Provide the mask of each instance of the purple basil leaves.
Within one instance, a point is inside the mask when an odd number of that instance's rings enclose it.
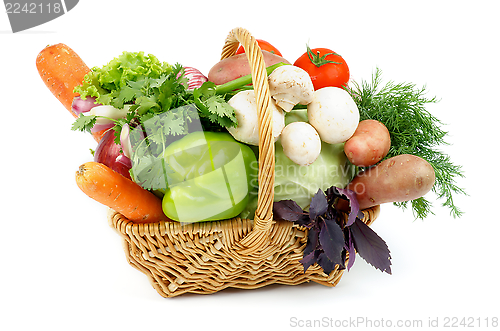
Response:
[[[320,218],[320,225],[319,242],[324,251],[327,258],[335,264],[337,264],[343,268],[345,268],[344,266],[345,262],[342,258],[345,242],[343,231],[334,219],[324,219]]]
[[[304,226],[309,228],[311,223],[307,212],[303,211],[301,207],[293,200],[282,200],[278,202],[274,202],[273,206],[273,210],[274,218],[280,220],[285,220],[294,222],[299,225]]]
[[[350,232],[349,228],[345,228],[347,229],[344,229],[345,241],[345,248],[346,250],[349,254],[349,259],[347,267],[348,271],[350,270],[354,263],[356,255],[356,252],[352,238],[351,232]]]
[[[326,213],[328,208],[328,203],[327,198],[320,188],[317,193],[312,197],[309,209],[309,216],[311,221],[314,221],[317,217],[322,215]]]
[[[359,207],[359,204],[357,200],[355,192],[348,189],[342,189],[333,186],[327,189],[326,193],[330,200],[337,198],[343,199],[348,201],[350,206],[350,210],[346,226],[352,225],[357,218],[362,219],[364,216]]]
[[[332,186],[324,192],[320,190],[312,197],[308,212],[292,200],[282,200],[274,203],[273,213],[276,219],[291,221],[298,225],[308,227],[308,237],[303,257],[300,261],[304,267],[304,272],[312,265],[316,263],[323,268],[324,272],[328,274],[335,270],[337,265],[340,270],[344,269],[348,252],[349,254],[348,270],[352,267],[357,252],[368,263],[380,270],[391,274],[391,259],[390,252],[385,242],[369,227],[361,221],[363,214],[359,208],[359,204],[353,191]],[[337,211],[333,207],[338,199],[343,199],[348,201],[350,208],[348,219],[346,225]]]
[[[317,259],[322,250],[318,249],[319,243],[318,229],[314,228],[311,228],[308,233],[308,240],[304,252],[303,259],[300,260],[304,268],[304,272],[312,265],[317,262]]]
[[[350,228],[350,232],[352,236],[355,248],[359,255],[367,262],[376,268],[391,275],[391,259],[390,252],[384,240],[377,235],[371,228],[360,220],[358,218]]]

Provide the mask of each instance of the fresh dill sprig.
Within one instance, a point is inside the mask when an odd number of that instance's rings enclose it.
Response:
[[[451,162],[450,157],[437,148],[441,145],[447,145],[445,138],[448,133],[441,128],[443,123],[426,110],[425,105],[438,102],[437,97],[427,98],[425,87],[417,88],[415,84],[389,82],[382,86],[381,81],[381,70],[377,68],[370,82],[362,81],[360,85],[354,81],[353,88],[349,90],[358,107],[360,114],[360,120],[373,119],[382,122],[389,130],[391,137],[391,147],[385,159],[402,154],[411,154],[421,157],[431,164],[435,172],[436,180],[432,190],[436,194],[438,199],[445,199],[442,205],[449,208],[451,214],[454,218],[462,216],[462,212],[454,203],[452,194],[466,194],[464,190],[456,185],[455,178],[464,176],[460,166],[455,165]],[[432,203],[423,197],[410,201],[393,203],[399,207],[406,209],[410,203],[415,217],[422,219],[432,213]]]

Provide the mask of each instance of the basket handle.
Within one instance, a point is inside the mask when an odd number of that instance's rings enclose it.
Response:
[[[243,246],[250,247],[257,247],[255,241],[262,243],[268,239],[268,233],[273,222],[273,209],[275,170],[274,138],[272,132],[272,111],[269,107],[270,102],[270,95],[268,82],[268,78],[262,53],[260,48],[256,40],[246,29],[240,28],[235,28],[230,32],[225,41],[221,56],[221,60],[234,55],[240,43],[245,50],[249,63],[251,71],[253,85],[255,92],[258,116],[259,142],[258,203],[255,215],[253,228],[250,234],[240,242]]]

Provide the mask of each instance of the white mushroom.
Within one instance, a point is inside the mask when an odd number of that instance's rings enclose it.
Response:
[[[283,130],[281,136],[281,146],[282,144],[284,154],[291,160],[297,164],[303,166],[311,165],[318,157],[321,151],[321,140],[316,130],[309,124],[305,122],[294,122],[287,125]]]
[[[307,111],[309,123],[315,128],[324,142],[332,144],[341,143],[349,139],[353,134],[358,126],[360,115],[356,104],[348,92],[341,88],[333,87],[324,87],[314,92],[313,101],[307,107]]]
[[[259,145],[259,136],[257,112],[257,108],[254,90],[248,90],[244,91],[240,91],[227,102],[235,109],[235,115],[238,122],[238,127],[229,127],[227,128],[230,134],[237,140],[250,145]],[[273,115],[273,136],[275,141],[278,139],[285,125],[285,117],[283,111],[277,107],[272,99],[269,105],[271,108]]]
[[[294,106],[298,104],[306,105],[311,102],[314,90],[314,87],[311,79],[308,73],[301,68],[290,65],[286,65],[276,68],[269,76],[269,88],[271,96],[275,100],[277,105],[287,112],[291,111]]]

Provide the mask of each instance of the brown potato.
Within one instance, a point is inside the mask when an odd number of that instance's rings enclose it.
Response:
[[[425,160],[416,156],[407,154],[403,154],[385,160],[377,165],[366,170],[359,174],[348,184],[347,188],[355,192],[361,209],[365,209],[377,205],[390,202],[402,202],[416,199],[423,196],[431,190],[435,181],[435,173],[433,167]],[[344,203],[338,206],[342,210],[346,210],[346,206]]]
[[[344,152],[351,163],[357,166],[364,167],[372,166],[377,163],[385,157],[389,151],[391,144],[390,133],[384,124],[376,120],[367,119],[360,122],[355,132],[346,142],[344,146]]]
[[[212,67],[208,74],[208,80],[218,85],[228,82],[251,73],[249,64],[246,53],[235,55],[220,61]],[[291,63],[282,57],[269,52],[262,50],[264,61],[266,67],[282,62],[289,64]]]

